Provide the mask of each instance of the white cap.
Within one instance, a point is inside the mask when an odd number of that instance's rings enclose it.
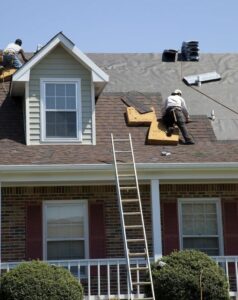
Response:
[[[174,91],[174,94],[178,94],[182,95],[182,94],[181,90],[177,89]]]

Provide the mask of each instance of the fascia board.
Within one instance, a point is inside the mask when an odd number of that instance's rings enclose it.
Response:
[[[112,182],[114,179],[114,166],[110,164],[88,164],[76,165],[71,165],[16,165],[0,166],[0,182],[48,182],[46,181],[53,182],[78,182],[80,181],[85,182],[96,181],[100,182],[104,181],[108,181]],[[185,180],[188,182],[194,180],[203,181],[226,182],[224,181],[237,182],[238,180],[238,163],[234,162],[234,163],[207,163],[202,164],[198,163],[176,164],[177,163],[165,164],[161,163],[155,164],[146,164],[140,163],[136,165],[139,179],[144,180],[159,179],[159,180],[168,182]]]

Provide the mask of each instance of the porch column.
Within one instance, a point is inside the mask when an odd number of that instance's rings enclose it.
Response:
[[[1,267],[2,260],[2,198],[1,191],[2,193],[1,185],[1,181],[0,184],[0,265]],[[0,269],[0,275],[1,273],[1,268]]]
[[[153,249],[154,259],[156,260],[162,257],[162,241],[161,222],[161,218],[160,199],[159,180],[151,180],[151,193],[152,223],[152,229],[153,245]]]

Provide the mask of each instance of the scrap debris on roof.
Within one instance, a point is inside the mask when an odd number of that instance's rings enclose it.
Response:
[[[130,91],[125,95],[121,97],[122,101],[128,106],[130,106],[135,107],[137,111],[143,114],[144,113],[152,112],[152,110],[150,106],[149,107],[150,100],[143,94],[136,91]],[[139,102],[140,98],[147,100],[148,104],[149,105],[143,104],[140,101]]]
[[[216,71],[214,71],[212,72],[206,73],[193,75],[187,76],[186,76],[182,79],[189,85],[200,85],[202,83],[212,81],[216,81],[221,79],[220,73],[219,75]]]

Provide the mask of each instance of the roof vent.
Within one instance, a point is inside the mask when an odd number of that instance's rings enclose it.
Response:
[[[181,52],[182,56],[182,59],[186,61],[199,61],[199,42],[197,41],[184,41],[182,44]]]
[[[178,51],[176,50],[171,49],[167,49],[165,50],[164,50],[162,58],[163,61],[168,62],[175,62],[177,58],[177,55]]]

